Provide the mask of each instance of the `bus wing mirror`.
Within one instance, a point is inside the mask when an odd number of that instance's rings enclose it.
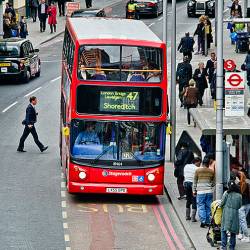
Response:
[[[62,134],[65,136],[69,136],[69,131],[70,133],[69,128],[70,127],[63,127],[62,130]]]

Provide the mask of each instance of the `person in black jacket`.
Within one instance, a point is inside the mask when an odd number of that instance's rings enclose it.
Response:
[[[185,198],[185,191],[183,181],[184,183],[184,168],[186,164],[190,164],[194,159],[194,155],[192,151],[188,148],[188,144],[184,142],[182,144],[181,142],[181,147],[179,151],[178,153],[177,151],[176,159],[174,163],[175,169],[174,174],[177,179],[177,183],[179,194],[180,195],[178,198],[179,200]]]
[[[65,16],[65,4],[66,0],[58,0],[58,6],[59,12],[59,16],[63,16],[61,15]]]
[[[179,97],[181,104],[181,108],[183,105],[183,96],[185,88],[189,86],[189,81],[192,77],[192,67],[189,61],[189,57],[188,56],[184,56],[183,61],[182,63],[178,63],[176,75],[177,79],[176,79],[179,85]]]
[[[195,55],[200,54],[204,54],[205,44],[205,27],[204,23],[205,21],[205,17],[204,15],[200,16],[199,21],[199,22],[194,33],[194,37],[196,34],[198,37],[198,49],[196,53],[195,54]]]
[[[189,32],[187,32],[186,34],[185,32],[185,37],[182,37],[179,45],[177,50],[181,52],[182,54],[183,52],[183,56],[187,56],[189,57],[189,61],[193,60],[192,59],[193,46],[195,42],[194,41],[193,37],[190,37]]]
[[[39,3],[38,0],[30,0],[31,15],[34,23],[35,22],[36,22],[37,15]]]
[[[48,146],[45,146],[39,141],[37,133],[34,125],[37,121],[37,116],[38,114],[35,109],[35,105],[37,104],[37,99],[35,96],[31,96],[33,97],[30,97],[30,103],[26,109],[26,113],[25,120],[24,119],[22,123],[25,127],[23,133],[20,139],[19,145],[17,149],[18,152],[26,152],[24,149],[24,143],[29,134],[31,133],[33,137],[35,142],[39,148],[41,152],[47,150]]]
[[[40,32],[44,32],[46,28],[46,21],[48,14],[47,15],[48,11],[48,6],[45,2],[45,0],[41,0],[41,2],[38,7],[38,15],[40,22]]]
[[[242,9],[240,3],[239,5],[239,0],[234,0],[234,1],[231,7],[231,11],[230,12],[231,16],[234,16],[235,11],[237,11],[240,18],[242,18]]]
[[[86,8],[91,8],[92,6],[92,0],[85,0],[86,6]]]
[[[203,62],[201,62],[197,65],[200,66],[194,71],[193,78],[196,82],[196,87],[198,88],[199,92],[199,105],[202,106],[203,104],[203,97],[205,90],[208,86],[207,81],[207,73]]]

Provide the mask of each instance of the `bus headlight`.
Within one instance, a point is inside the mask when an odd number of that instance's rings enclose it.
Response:
[[[150,173],[150,175],[149,173],[147,177],[149,181],[154,181],[155,179],[155,175],[152,173]]]
[[[87,176],[85,172],[80,172],[79,174],[79,178],[83,180],[83,178],[84,180]]]

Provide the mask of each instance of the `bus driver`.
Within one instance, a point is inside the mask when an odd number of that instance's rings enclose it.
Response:
[[[75,144],[75,145],[82,144],[100,144],[100,140],[96,132],[95,131],[95,124],[92,122],[86,122],[86,130],[79,133],[76,139]]]

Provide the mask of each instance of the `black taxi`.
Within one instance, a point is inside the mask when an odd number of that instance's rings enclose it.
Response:
[[[34,49],[32,43],[28,39],[14,38],[8,38],[6,39],[0,39],[0,83],[2,83],[6,80],[10,80],[12,79],[27,83],[33,77],[39,77],[40,75],[41,66],[40,59],[38,55],[39,49]]]

